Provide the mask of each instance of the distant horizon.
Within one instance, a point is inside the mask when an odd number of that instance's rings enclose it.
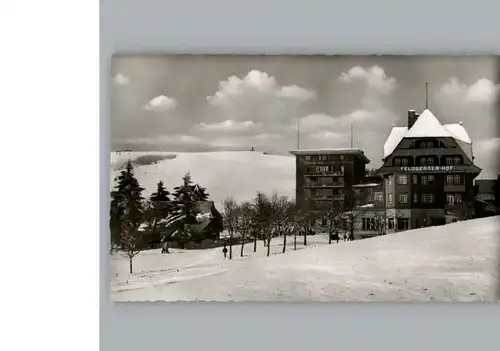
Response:
[[[256,150],[275,155],[288,155],[288,151],[297,148],[297,131],[300,124],[300,148],[336,148],[353,146],[363,150],[373,169],[381,166],[384,146],[393,126],[406,126],[409,109],[421,113],[427,106],[442,125],[462,122],[473,143],[474,162],[488,178],[500,173],[500,163],[497,156],[500,152],[500,134],[496,105],[500,88],[498,77],[498,56],[353,56],[177,55],[118,55],[112,59],[111,77],[113,81],[111,103],[111,150],[129,149],[138,152],[214,152]]]

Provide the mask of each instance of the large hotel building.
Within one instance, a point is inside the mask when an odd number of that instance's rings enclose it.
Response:
[[[366,176],[365,166],[370,162],[361,149],[333,149],[297,150],[289,152],[296,156],[296,200],[298,205],[309,210],[317,215],[316,225],[320,227],[327,221],[321,217],[324,210],[332,206],[334,201],[345,202],[355,201],[362,213],[358,220],[359,233],[367,235],[375,230],[372,218],[378,213],[385,211],[386,224],[389,231],[399,231],[426,226],[444,224],[461,218],[474,216],[474,201],[475,197],[473,182],[482,170],[474,164],[472,143],[462,123],[442,125],[430,110],[426,109],[419,115],[413,110],[408,111],[407,125],[400,127],[394,126],[384,145],[383,165],[378,170],[376,175]],[[349,194],[353,194],[354,198],[349,198]]]

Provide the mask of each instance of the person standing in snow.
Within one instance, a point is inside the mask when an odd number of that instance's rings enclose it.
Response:
[[[162,249],[161,253],[164,254],[169,253],[168,250],[168,244],[167,240],[164,239],[166,238],[162,238],[161,242],[162,248]]]
[[[227,253],[228,251],[226,246],[226,242],[224,242],[223,250],[222,251],[225,259],[227,257]]]

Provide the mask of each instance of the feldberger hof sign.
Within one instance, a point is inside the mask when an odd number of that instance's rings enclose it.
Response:
[[[401,171],[405,172],[432,171],[450,171],[452,170],[454,166],[425,166],[409,167],[405,166],[407,167],[401,167]]]

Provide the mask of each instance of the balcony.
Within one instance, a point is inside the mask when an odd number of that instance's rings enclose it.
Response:
[[[344,176],[344,172],[338,171],[334,171],[316,172],[314,169],[313,171],[305,172],[305,175],[308,176]]]
[[[328,196],[320,195],[313,195],[312,199],[315,201],[327,201],[338,200],[342,200],[344,196],[340,195],[326,195]]]
[[[444,191],[447,192],[465,192],[466,190],[466,189],[465,185],[459,185],[449,184],[445,184],[444,187]]]
[[[318,188],[327,187],[343,187],[344,185],[344,183],[338,182],[316,182],[306,181],[305,186],[310,187]]]

